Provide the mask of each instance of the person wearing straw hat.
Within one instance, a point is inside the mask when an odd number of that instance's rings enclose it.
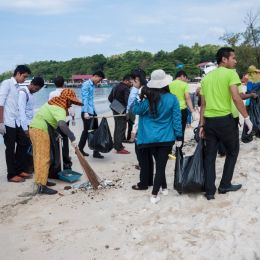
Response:
[[[140,100],[135,100],[131,108],[131,110],[134,114],[139,115],[139,120],[137,138],[137,146],[146,149],[150,149],[155,161],[156,170],[151,198],[150,199],[151,203],[157,203],[161,198],[157,195],[162,187],[162,194],[167,195],[168,194],[165,170],[168,158],[168,154],[171,153],[172,147],[176,140],[176,146],[180,147],[182,143],[182,136],[181,113],[179,103],[177,98],[169,92],[169,85],[172,81],[172,77],[166,74],[161,68],[152,72],[151,76],[151,80],[147,83],[147,87],[143,87],[140,96]]]
[[[37,113],[34,117],[30,125],[29,132],[32,144],[33,150],[34,169],[35,177],[35,182],[38,187],[38,193],[52,195],[57,193],[57,191],[52,189],[48,188],[48,178],[50,163],[50,138],[48,132],[48,124],[55,129],[59,127],[62,132],[67,135],[70,140],[73,147],[77,147],[76,139],[74,135],[71,131],[66,123],[66,115],[68,114],[68,110],[71,106],[73,104],[82,106],[82,104],[78,98],[73,90],[69,89],[64,89],[59,96],[51,99],[40,108]]]

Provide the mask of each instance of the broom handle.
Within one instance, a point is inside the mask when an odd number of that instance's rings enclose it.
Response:
[[[118,117],[124,117],[127,115],[125,114],[119,114],[117,115],[103,116],[98,116],[90,117],[90,119],[93,118],[105,118]]]
[[[61,170],[62,172],[64,170],[63,161],[62,146],[62,137],[59,135],[58,139],[59,137],[59,144],[60,156]]]

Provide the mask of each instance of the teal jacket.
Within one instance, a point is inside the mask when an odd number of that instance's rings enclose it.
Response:
[[[161,94],[157,107],[157,114],[155,117],[150,114],[149,109],[149,103],[147,99],[145,99],[142,101],[135,100],[131,108],[132,113],[139,115],[139,119],[137,135],[137,145],[150,144],[155,144],[173,142],[177,139],[177,140],[181,140],[182,134],[181,113],[179,103],[175,95],[170,93]]]

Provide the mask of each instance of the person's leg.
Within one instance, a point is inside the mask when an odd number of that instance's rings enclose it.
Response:
[[[156,147],[152,148],[152,153],[155,159],[156,172],[154,182],[152,193],[152,195],[157,195],[161,187],[166,190],[167,186],[165,172],[166,165],[168,160],[168,155],[171,149],[171,146],[163,146],[161,147]]]
[[[131,138],[131,134],[135,120],[135,115],[130,112],[129,113],[128,127],[127,136],[127,140],[130,140]]]
[[[223,130],[219,132],[219,137],[222,141],[223,145],[225,146],[226,152],[226,158],[224,166],[222,178],[219,186],[222,188],[226,188],[230,187],[238,155],[239,151],[239,131],[237,126],[237,122],[235,122],[232,118],[228,118],[226,119],[225,120],[225,128],[223,128]]]
[[[182,134],[183,132],[182,140],[182,144],[180,148],[182,150],[184,143],[184,138],[187,121],[188,113],[187,107],[186,109],[182,109],[181,111],[182,121]]]
[[[30,140],[26,135],[22,128],[23,127],[17,127],[16,130],[16,150],[15,154],[16,168],[17,175],[21,174],[23,172],[28,173],[28,172],[30,161],[27,160],[27,152],[30,145]]]
[[[33,147],[34,172],[35,174],[35,183],[38,184],[45,186],[47,182],[50,164],[50,139],[48,134],[43,131],[39,129],[31,128],[29,131],[31,140]]]
[[[189,125],[190,126],[192,122],[192,114],[188,108],[187,111],[188,114],[187,119],[187,127]]]
[[[205,190],[207,195],[214,195],[216,191],[215,181],[216,177],[216,173],[215,166],[219,139],[218,141],[215,130],[216,124],[214,120],[213,119],[207,120],[206,118],[205,123],[205,128],[204,126],[205,134],[205,145],[206,143],[205,152],[204,166],[205,172]]]
[[[80,139],[78,146],[80,151],[83,152],[84,148],[85,147],[88,136],[89,124],[89,120],[85,119],[84,116],[84,111],[83,113],[82,111],[81,116],[83,123],[83,129]]]
[[[115,121],[114,141],[114,149],[118,151],[122,150],[123,148],[122,141],[124,140],[126,128],[126,118],[124,117],[114,117]]]
[[[6,132],[3,137],[6,148],[5,152],[7,169],[7,179],[9,180],[17,175],[16,169],[15,158],[15,148],[16,132],[16,128],[13,128],[6,126]]]

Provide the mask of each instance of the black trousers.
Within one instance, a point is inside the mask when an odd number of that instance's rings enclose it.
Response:
[[[229,114],[228,116],[211,118],[205,118],[205,140],[206,146],[205,155],[205,159],[204,163],[206,175],[205,186],[206,194],[214,195],[216,191],[215,181],[216,175],[215,165],[218,147],[219,142],[221,142],[225,148],[226,152],[226,156],[220,187],[226,188],[230,186],[237,158],[239,151],[239,134],[237,124],[233,117]]]
[[[182,144],[180,148],[181,149],[183,148],[184,142],[184,137],[187,121],[188,113],[188,109],[186,108],[184,109],[182,109],[181,112],[182,128],[182,134],[183,132],[182,140]]]
[[[6,148],[5,153],[6,157],[7,171],[7,179],[11,179],[13,177],[19,175],[22,171],[26,172],[28,169],[27,151],[30,144],[30,142],[28,138],[22,128],[17,126],[14,128],[6,126],[6,132],[3,137]]]
[[[163,190],[167,188],[167,184],[166,179],[165,170],[168,159],[168,154],[171,153],[172,147],[173,146],[160,146],[156,147],[150,148],[153,156],[155,160],[156,173],[155,174],[154,183],[152,193],[153,195],[157,195],[160,189],[161,186]]]
[[[123,148],[123,147],[122,143],[125,138],[125,134],[127,125],[127,121],[125,116],[117,116],[119,117],[114,117],[115,124],[114,135],[114,149],[118,151],[122,150]],[[113,112],[114,115],[118,115],[118,113]]]
[[[141,169],[140,170],[140,181],[137,185],[141,188],[145,188],[153,185],[153,177],[154,165],[153,161],[151,148],[138,148],[137,146],[139,163]]]
[[[62,149],[63,161],[65,166],[67,166],[64,168],[70,167],[72,166],[71,157],[70,159],[69,152],[69,141],[68,136],[63,133],[58,126],[57,130],[60,134],[62,137],[62,142],[63,144]],[[69,120],[67,123],[68,127],[69,125]]]
[[[81,117],[83,121],[83,129],[78,146],[81,151],[83,150],[86,144],[86,142],[88,138],[88,130],[90,130],[91,128],[91,124],[93,120],[93,124],[92,129],[96,129],[98,128],[98,119],[96,118],[85,119],[84,116],[84,112],[82,112],[81,115]],[[96,116],[96,113],[92,114],[94,115],[90,114],[88,115],[92,116]],[[95,150],[94,153],[96,152]]]

